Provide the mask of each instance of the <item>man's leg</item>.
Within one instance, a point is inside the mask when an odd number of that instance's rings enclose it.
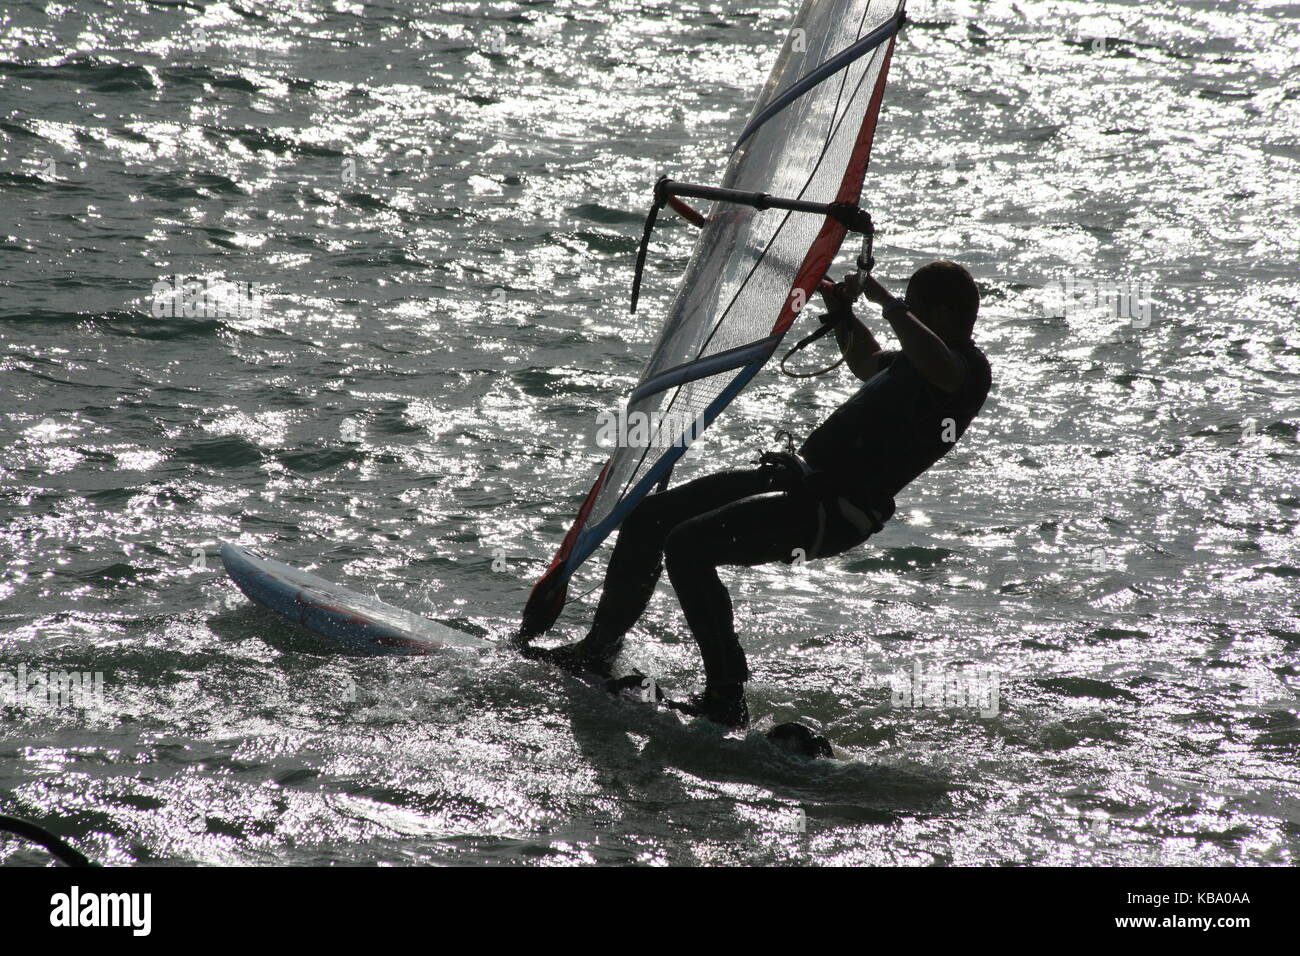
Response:
[[[621,648],[622,638],[641,616],[652,595],[663,566],[663,545],[670,531],[681,522],[731,502],[772,490],[777,478],[771,469],[754,468],[729,471],[705,476],[669,490],[646,497],[623,522],[605,576],[604,588],[588,636],[581,641],[555,648],[530,648],[526,653],[549,661],[576,673],[607,675]]]
[[[807,558],[831,556],[862,543],[871,533],[828,515],[821,501],[807,493],[775,493],[739,500],[682,522],[670,531],[663,547],[668,573],[692,632],[700,648],[706,676],[706,689],[699,702],[699,712],[727,725],[743,726],[747,721],[742,684],[750,678],[746,658],[735,631],[731,600],[716,571],[721,564],[751,566],[779,561],[791,564],[799,548]]]
[[[618,653],[623,637],[638,620],[648,604],[663,568],[663,552],[666,539],[672,530],[683,522],[733,502],[770,491],[776,478],[769,470],[755,468],[728,471],[699,478],[678,487],[646,497],[623,522],[606,572],[603,589],[589,634],[575,649],[587,656],[610,660]]]

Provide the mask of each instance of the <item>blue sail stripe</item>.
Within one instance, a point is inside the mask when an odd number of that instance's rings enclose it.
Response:
[[[597,548],[607,535],[613,531],[668,470],[673,467],[686,451],[686,446],[673,446],[654,464],[628,494],[614,507],[606,518],[596,525],[584,527],[576,539],[564,566],[566,579]],[[775,349],[775,345],[771,350],[748,366],[719,394],[703,413],[704,427],[711,423],[768,361]]]
[[[746,365],[764,352],[771,355],[782,336],[778,334],[746,345],[733,348],[671,368],[655,376],[636,388],[627,400],[629,406],[650,395],[706,377]]]
[[[739,147],[765,123],[796,99],[856,60],[870,52],[898,32],[903,22],[901,9],[895,16],[797,81],[752,120],[741,133],[735,148]]]

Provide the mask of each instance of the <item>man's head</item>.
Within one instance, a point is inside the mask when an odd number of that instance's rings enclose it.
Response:
[[[945,341],[956,342],[968,340],[971,336],[979,307],[979,293],[973,277],[965,267],[950,261],[934,261],[918,269],[909,280],[906,293],[906,301],[911,312],[923,323]]]

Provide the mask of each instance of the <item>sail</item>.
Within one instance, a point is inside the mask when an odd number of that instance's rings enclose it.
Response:
[[[605,464],[551,565],[530,596],[522,631],[525,636],[545,631],[558,615],[568,578],[648,492],[665,480],[690,443],[727,406],[770,358],[833,261],[846,235],[846,223],[831,215],[718,201],[710,209],[650,360],[627,404],[628,420],[653,423],[636,447],[619,447]],[[816,203],[858,205],[896,34],[903,21],[902,0],[806,0],[791,26],[775,66],[732,153],[721,183],[722,188]]]

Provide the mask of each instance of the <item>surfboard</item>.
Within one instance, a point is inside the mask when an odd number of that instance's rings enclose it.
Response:
[[[361,655],[423,655],[451,649],[476,650],[488,647],[491,643],[317,576],[228,542],[221,545],[221,559],[230,578],[249,599],[343,651]],[[774,745],[789,752],[812,757],[832,757],[830,746],[822,736],[801,724],[789,723],[774,728],[765,735]],[[668,711],[680,709],[680,703],[671,700],[643,674],[638,673],[604,683],[604,690],[626,699],[659,706]]]
[[[228,542],[221,546],[221,559],[231,580],[252,601],[340,649],[358,655],[421,655],[453,649],[476,650],[491,646],[488,640],[459,631],[440,623]]]

